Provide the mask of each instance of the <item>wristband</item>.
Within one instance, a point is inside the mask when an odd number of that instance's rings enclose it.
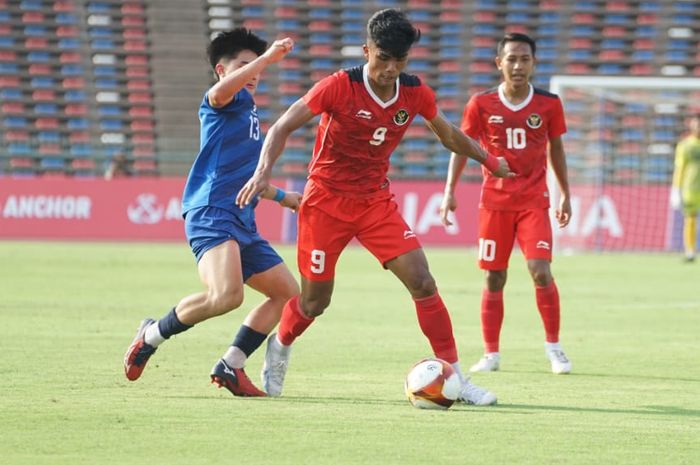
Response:
[[[274,198],[273,196],[273,200],[277,202],[281,202],[284,198],[286,196],[286,192],[278,188],[276,188],[276,192]]]
[[[498,158],[490,154],[487,154],[486,158],[482,161],[482,165],[488,169],[488,170],[493,173],[496,169],[497,170],[499,166],[499,163]]]

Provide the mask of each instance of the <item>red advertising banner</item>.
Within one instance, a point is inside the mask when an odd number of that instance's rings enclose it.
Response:
[[[120,178],[108,181],[101,179],[42,178],[25,179],[0,178],[0,237],[22,239],[131,240],[185,240],[184,225],[181,215],[181,196],[185,178]],[[271,202],[261,202],[259,210],[260,217],[259,224],[270,240],[275,241],[281,237],[281,216],[279,207]]]
[[[108,181],[101,179],[43,178],[18,178],[0,177],[0,238],[29,239],[112,240],[184,240],[184,230],[181,215],[181,194],[185,178],[121,178]],[[572,189],[574,216],[566,229],[556,231],[556,247],[592,250],[662,250],[669,248],[671,233],[667,186],[607,186],[602,190],[596,186],[574,185]],[[441,181],[393,181],[392,188],[402,215],[424,244],[474,246],[477,242],[477,209],[480,187],[479,183],[461,183],[458,188],[459,208],[452,218],[454,226],[447,229],[441,225],[439,211],[444,185]],[[259,230],[271,242],[295,242],[296,215],[272,202],[261,201],[256,211]],[[277,179],[273,182],[288,189],[303,190],[303,181]]]

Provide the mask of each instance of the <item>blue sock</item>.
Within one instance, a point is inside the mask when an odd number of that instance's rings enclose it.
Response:
[[[232,346],[238,347],[248,357],[266,340],[267,335],[256,331],[245,325],[241,325],[241,326],[232,344]]]
[[[179,321],[176,314],[174,307],[172,310],[158,321],[158,328],[160,333],[164,339],[168,339],[172,336],[178,334],[187,330],[193,326],[186,325]]]

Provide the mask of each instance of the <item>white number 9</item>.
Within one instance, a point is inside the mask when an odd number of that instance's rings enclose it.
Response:
[[[310,268],[312,272],[316,274],[320,274],[324,272],[325,268],[325,251],[315,249],[311,251],[311,260],[312,264]]]
[[[385,140],[385,136],[387,131],[387,127],[378,127],[374,132],[372,140],[369,141],[370,144],[373,145],[377,146],[382,144]]]

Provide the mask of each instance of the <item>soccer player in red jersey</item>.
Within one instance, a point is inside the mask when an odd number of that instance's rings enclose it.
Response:
[[[465,108],[461,127],[464,133],[479,140],[488,152],[503,154],[516,176],[505,179],[496,178],[485,170],[479,207],[479,267],[485,270],[486,280],[481,303],[481,317],[485,354],[469,371],[494,371],[500,368],[499,338],[503,319],[503,290],[506,283],[508,262],[515,240],[520,244],[536,289],[536,301],[545,329],[545,352],[554,373],[570,373],[571,364],[559,344],[560,306],[558,291],[550,270],[552,239],[552,231],[549,216],[549,196],[546,180],[548,155],[561,192],[556,218],[561,228],[568,224],[571,216],[570,197],[565,156],[561,136],[567,130],[560,98],[555,95],[530,85],[530,78],[534,70],[536,46],[534,40],[525,34],[509,33],[499,42],[495,61],[504,81],[497,87],[475,95],[470,99]],[[452,154],[441,211],[443,224],[451,224],[447,213],[456,209],[455,188],[466,162],[464,158]]]
[[[367,24],[368,39],[363,48],[367,64],[339,71],[321,80],[302,98],[293,104],[271,128],[265,141],[256,172],[237,196],[237,203],[243,207],[268,185],[273,164],[279,158],[289,135],[316,115],[321,114],[308,180],[298,214],[298,246],[297,255],[302,284],[301,295],[289,300],[284,309],[277,336],[268,343],[268,350],[278,354],[272,364],[277,366],[278,386],[267,390],[269,395],[280,395],[291,343],[329,306],[333,289],[335,265],[343,249],[354,237],[404,284],[414,300],[420,327],[428,339],[435,355],[453,364],[461,375],[449,314],[438,292],[419,241],[398,212],[387,176],[390,155],[415,117],[421,115],[443,144],[458,155],[471,157],[482,163],[497,176],[512,175],[504,160],[485,153],[478,144],[445,119],[436,104],[434,92],[417,77],[403,73],[410,48],[421,36],[401,11],[387,8],[374,14]],[[497,402],[493,394],[463,379],[462,400],[470,404],[487,405]]]

